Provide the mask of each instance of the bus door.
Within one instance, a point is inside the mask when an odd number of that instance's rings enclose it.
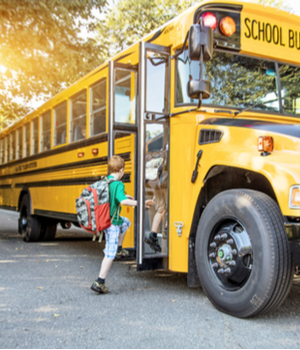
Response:
[[[125,173],[123,179],[126,194],[136,198],[136,150],[137,128],[137,69],[126,65],[119,64],[115,62],[110,62],[110,79],[109,124],[109,158],[113,155],[120,155],[125,161]],[[135,248],[135,208],[124,206],[120,215],[126,216],[132,223],[126,234],[123,244],[124,248]]]
[[[169,48],[142,42],[140,46],[139,75],[139,128],[138,151],[138,207],[137,266],[139,270],[168,268],[168,213],[169,153],[169,121],[170,69],[170,53]]]

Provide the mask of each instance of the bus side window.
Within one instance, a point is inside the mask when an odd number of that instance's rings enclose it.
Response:
[[[90,123],[91,136],[106,132],[106,80],[102,80],[102,81],[98,83],[90,89],[90,112],[91,110],[90,119]]]
[[[85,90],[83,93],[81,93],[75,97],[70,100],[70,109],[71,113],[70,117],[71,121],[71,126],[70,130],[71,134],[71,142],[80,140],[86,138],[86,116],[87,98],[87,94]]]
[[[31,141],[31,155],[37,154],[38,152],[38,117],[34,119],[31,124],[31,136],[32,134]]]
[[[23,155],[22,149],[23,150],[22,133],[22,127],[20,127],[17,131],[17,146],[16,159],[22,159]]]
[[[67,104],[65,101],[54,109],[54,133],[53,144],[54,146],[62,144],[67,142],[66,136],[66,132],[67,112]]]
[[[49,111],[42,115],[41,120],[41,151],[45,151],[50,150],[51,144],[51,111]]]
[[[24,128],[24,136],[23,153],[25,157],[29,157],[30,153],[30,125],[31,124],[27,123]]]
[[[8,162],[9,146],[9,136],[6,136],[4,140],[5,140],[5,144],[4,157],[4,163],[7,163]]]
[[[15,160],[15,148],[16,140],[15,133],[17,132],[13,131],[10,136],[10,160]]]
[[[0,164],[3,164],[4,162],[4,150],[3,139],[0,139]]]

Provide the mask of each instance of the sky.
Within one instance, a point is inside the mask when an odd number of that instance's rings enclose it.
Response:
[[[300,1],[298,0],[285,0],[288,5],[292,8],[293,8],[295,14],[299,15],[300,17]]]

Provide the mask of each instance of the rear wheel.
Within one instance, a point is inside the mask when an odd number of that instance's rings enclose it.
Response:
[[[46,219],[42,221],[41,234],[40,239],[44,241],[50,241],[54,240],[56,233],[57,226],[57,222],[53,220],[49,219]]]
[[[244,318],[270,311],[276,308],[284,301],[291,287],[293,272],[290,251],[281,213],[276,202],[265,194],[256,191],[240,189],[242,190],[231,190],[220,193],[211,200],[204,211],[198,226],[196,241],[196,261],[199,277],[203,288],[211,302],[220,310],[231,315]]]
[[[40,238],[41,228],[41,224],[38,218],[31,215],[30,214],[30,206],[29,197],[28,195],[24,195],[21,201],[20,208],[20,229],[22,237],[25,242],[35,242],[39,240]]]

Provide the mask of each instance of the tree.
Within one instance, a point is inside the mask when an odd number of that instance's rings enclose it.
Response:
[[[89,72],[102,62],[99,53],[101,47],[92,38],[84,39],[80,36],[81,28],[85,28],[88,33],[94,31],[98,19],[94,14],[95,10],[101,11],[107,0],[82,0],[78,1],[56,0],[24,0],[20,1],[0,0],[0,60],[1,64],[0,83],[0,108],[1,118],[5,117],[4,125],[24,115],[28,110],[25,103],[34,98],[46,99],[56,94],[61,90]],[[16,97],[23,99],[23,107],[14,101]]]

